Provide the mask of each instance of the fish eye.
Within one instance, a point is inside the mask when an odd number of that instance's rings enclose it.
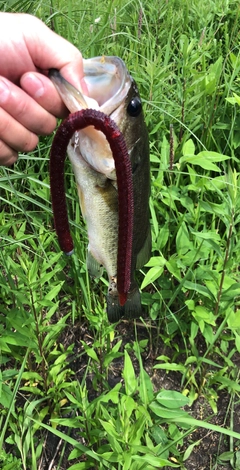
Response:
[[[142,110],[142,104],[140,98],[136,96],[137,97],[132,98],[127,107],[127,113],[132,117],[138,117]]]

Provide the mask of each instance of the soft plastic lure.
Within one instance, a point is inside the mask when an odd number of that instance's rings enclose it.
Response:
[[[118,215],[119,219],[118,230],[117,284],[117,288],[119,296],[119,302],[122,307],[125,304],[130,286],[131,278],[132,245],[133,231],[133,195],[132,172],[131,164],[126,144],[123,135],[115,123],[110,117],[99,111],[92,109],[84,109],[75,113],[71,114],[62,122],[57,131],[52,144],[50,158],[50,184],[55,227],[59,242],[60,248],[68,255],[73,254],[73,243],[70,231],[66,202],[64,182],[64,163],[66,158],[67,148],[70,140],[74,133],[88,126],[92,125],[98,130],[104,133],[109,143],[115,163],[118,191]]]

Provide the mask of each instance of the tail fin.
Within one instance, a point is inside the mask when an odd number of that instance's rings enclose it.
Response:
[[[126,303],[122,306],[120,306],[118,294],[117,290],[109,289],[107,296],[107,313],[109,321],[113,323],[118,321],[122,318],[129,319],[139,318],[142,314],[142,310],[140,297],[140,293],[136,284],[130,290],[128,294]]]

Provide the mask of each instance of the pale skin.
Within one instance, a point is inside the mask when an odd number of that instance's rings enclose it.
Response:
[[[56,68],[60,70],[62,75],[77,88],[82,88],[83,92],[87,94],[87,90],[83,77],[82,57],[80,52],[70,43],[52,31],[36,17],[26,14],[0,13],[0,153],[0,165],[10,166],[18,159],[18,152],[28,152],[33,150],[38,142],[38,136],[51,134],[56,126],[56,118],[65,116],[67,111],[54,86],[48,78],[47,73],[50,68]]]

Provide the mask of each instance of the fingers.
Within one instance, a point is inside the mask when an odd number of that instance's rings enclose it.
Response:
[[[39,112],[37,114],[43,119],[47,112],[41,109],[40,106],[29,97],[25,101],[23,96],[21,96],[26,94],[20,89],[5,79],[0,79],[0,165],[10,165],[16,161],[18,152],[20,151],[27,152],[33,150],[36,146],[38,142],[38,138],[36,134],[37,129],[41,129],[44,133],[48,128],[51,132],[55,125],[55,123],[51,122],[47,125],[41,122],[41,125],[31,114],[31,109],[34,105],[40,108]],[[53,116],[50,117],[54,120]]]
[[[20,14],[0,13],[1,24],[0,37],[0,50],[1,54],[0,69],[0,165],[10,165],[16,160],[18,151],[32,151],[38,143],[38,135],[46,135],[51,133],[56,125],[56,117],[63,117],[68,113],[54,86],[46,75],[49,68],[57,68],[68,81],[87,94],[87,88],[83,78],[83,67],[81,54],[76,47],[52,31],[36,17],[30,15]],[[37,73],[38,70],[44,73]]]
[[[17,160],[18,157],[18,153],[10,147],[0,140],[0,166],[2,165],[9,166],[13,165]]]
[[[55,87],[51,81],[45,76],[39,73],[35,72],[30,72],[23,75],[20,82],[21,86],[29,96],[31,96],[34,100],[36,102],[49,113],[57,117],[63,117],[67,115],[67,111]]]
[[[34,149],[38,142],[38,135],[47,135],[53,132],[56,126],[56,120],[55,116],[60,117],[66,116],[68,112],[51,81],[45,76],[36,72],[30,72],[24,74],[20,82],[22,89],[5,78],[0,76],[0,165],[11,165],[17,158],[17,152],[22,151],[28,152]]]
[[[7,78],[0,77],[0,107],[23,126],[30,131],[36,134],[40,134],[45,135],[51,133],[54,129],[56,125],[56,121],[55,117],[37,103],[21,89],[6,79]],[[0,133],[0,138],[2,137]]]
[[[7,113],[4,109],[0,108],[0,139],[6,146],[10,147],[17,152],[21,151],[26,152],[33,150],[36,146],[38,142],[38,138],[37,135],[27,129],[19,122],[14,119],[11,115]],[[2,144],[2,158],[3,154],[4,147]]]
[[[11,165],[17,158],[17,151],[27,152],[33,150],[38,143],[38,139],[37,135],[46,135],[51,133],[56,126],[56,118],[51,114],[51,110],[55,110],[57,115],[63,113],[64,107],[55,89],[53,89],[55,99],[46,98],[45,91],[45,84],[38,81],[38,85],[34,82],[35,89],[34,90],[38,100],[44,102],[49,109],[50,113],[23,90],[15,85],[5,78],[0,77],[0,165]],[[50,86],[53,86],[46,76],[42,78],[49,82]]]

